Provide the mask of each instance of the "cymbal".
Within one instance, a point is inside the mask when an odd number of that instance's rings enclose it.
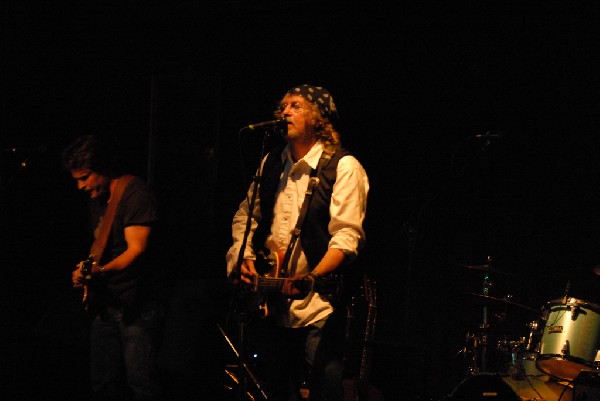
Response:
[[[539,312],[539,310],[522,304],[517,303],[506,298],[506,297],[502,298],[498,298],[485,295],[468,292],[465,292],[466,295],[474,296],[484,301],[484,302],[495,303],[505,304],[514,306],[534,312]]]
[[[458,264],[458,266],[466,268],[470,270],[473,270],[486,272],[490,273],[496,273],[504,275],[512,275],[512,274],[499,269],[492,264],[491,263],[487,263],[485,264]]]

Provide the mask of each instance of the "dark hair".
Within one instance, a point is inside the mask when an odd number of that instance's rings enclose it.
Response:
[[[78,138],[65,149],[62,153],[62,162],[65,169],[70,171],[79,170],[89,170],[112,177],[118,175],[119,170],[116,158],[111,151],[110,146],[104,141],[97,136],[93,135],[85,135]]]

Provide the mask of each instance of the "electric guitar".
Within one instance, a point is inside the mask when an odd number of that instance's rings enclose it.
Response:
[[[85,260],[81,262],[81,267],[80,269],[83,276],[83,290],[82,303],[85,311],[89,313],[91,308],[90,306],[92,302],[93,298],[93,292],[90,287],[90,283],[92,279],[92,267],[95,261],[92,255]]]

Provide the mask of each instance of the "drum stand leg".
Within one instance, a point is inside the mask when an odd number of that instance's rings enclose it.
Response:
[[[473,335],[473,347],[471,363],[468,369],[470,375],[487,372],[487,354],[488,334],[489,326],[487,305],[484,304],[482,314],[482,322],[479,326],[479,330],[478,334]],[[488,297],[488,291],[492,284],[492,283],[487,273],[483,282],[483,295]],[[480,359],[480,363],[478,363]]]
[[[489,326],[487,322],[487,306],[483,306],[483,321],[481,327],[480,326],[481,332],[481,368],[480,372],[487,372],[487,366],[486,362],[487,354],[487,343],[488,337],[487,332]]]
[[[478,326],[478,332],[474,334],[468,333],[466,339],[467,345],[460,350],[456,355],[457,356],[462,353],[469,356],[469,363],[467,370],[469,375],[474,375],[487,372],[487,351],[489,327],[488,318],[488,311],[487,306],[484,302],[482,313],[482,321]],[[493,285],[488,273],[486,274],[483,281],[483,297],[488,297],[489,288]]]
[[[487,372],[487,364],[486,366],[487,354],[488,330],[489,330],[487,305],[484,302],[483,308],[482,319],[482,323],[480,327],[481,333],[481,372]],[[486,274],[483,281],[483,294],[486,298],[489,294],[489,288],[493,285],[488,273]],[[488,257],[489,261],[491,265],[491,259],[492,258]]]
[[[468,376],[477,375],[480,371],[479,358],[479,354],[478,350],[479,346],[479,341],[480,339],[478,334],[473,334],[467,331],[466,338],[466,345],[457,352],[456,357],[463,354],[466,360],[468,360],[468,364],[466,368],[466,372]]]
[[[466,345],[456,353],[456,357],[463,353],[468,358],[467,375],[475,375],[487,371],[486,357],[487,337],[487,323],[485,323],[480,326],[479,332],[473,334],[468,332],[466,336]]]

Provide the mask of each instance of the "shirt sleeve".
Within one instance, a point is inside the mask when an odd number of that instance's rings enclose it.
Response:
[[[363,224],[366,215],[367,199],[369,184],[367,174],[362,166],[354,156],[345,156],[338,162],[336,181],[333,187],[330,211],[331,218],[328,229],[332,237],[329,243],[329,248],[341,249],[351,261],[364,245],[366,239]]]
[[[249,199],[251,199],[252,194],[252,190],[250,189],[246,198],[240,204],[239,208],[233,217],[232,228],[232,237],[233,243],[226,255],[227,271],[227,275],[231,274],[237,263],[245,232],[247,223],[249,208]],[[252,240],[254,232],[258,225],[258,219],[260,219],[259,197],[257,193],[255,204],[254,212],[252,217],[251,228],[246,245],[243,259],[255,259],[255,257],[252,246]]]
[[[139,178],[135,178],[126,188],[123,198],[119,207],[122,205],[122,212],[123,227],[134,226],[152,226],[158,220],[157,213],[157,207],[155,198],[148,188],[143,180]]]

